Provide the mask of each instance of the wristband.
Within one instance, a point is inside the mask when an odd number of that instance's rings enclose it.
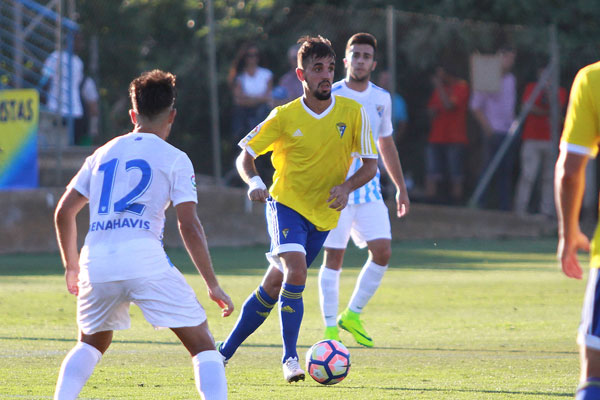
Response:
[[[260,177],[260,176],[256,175],[249,179],[248,184],[249,188],[248,191],[248,195],[253,191],[257,189],[267,189],[266,186]]]

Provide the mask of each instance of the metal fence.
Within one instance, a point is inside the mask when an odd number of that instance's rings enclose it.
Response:
[[[63,81],[71,82],[73,69],[71,62],[58,62],[54,72],[54,76],[49,77],[44,74],[44,64],[54,51],[59,54],[64,51],[69,55],[68,60],[72,60],[74,36],[79,28],[75,22],[62,16],[62,1],[54,0],[45,5],[31,0],[0,0],[0,89],[36,88],[40,93],[40,97],[47,102],[51,98],[57,105],[55,113],[66,107],[66,118],[70,136],[72,136],[73,122],[72,85],[63,85]],[[50,86],[46,84],[48,78],[55,79],[58,87],[63,87],[67,90],[50,91]],[[39,142],[51,146],[55,143]],[[42,103],[42,111],[47,111]]]

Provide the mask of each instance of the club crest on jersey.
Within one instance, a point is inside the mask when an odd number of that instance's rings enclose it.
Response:
[[[196,182],[195,175],[193,174],[190,179],[191,179],[191,183],[194,189],[195,191],[197,186]]]
[[[346,128],[346,124],[342,122],[340,122],[336,124],[337,129],[339,134],[340,134],[340,138],[342,138],[345,132]]]
[[[376,109],[379,116],[380,117],[381,117],[383,113],[384,107],[383,105],[376,105]]]
[[[284,238],[287,238],[288,232],[289,234],[289,230],[290,229],[286,228],[282,230],[282,235],[283,233]]]

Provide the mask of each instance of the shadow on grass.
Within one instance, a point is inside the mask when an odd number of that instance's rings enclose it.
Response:
[[[541,396],[548,397],[567,397],[572,398],[575,394],[572,392],[563,392],[559,393],[535,391],[519,391],[483,389],[453,389],[427,388],[387,387],[376,386],[371,388],[392,392],[418,392],[439,393],[445,398],[453,393],[471,393],[475,394],[479,393],[505,395]],[[336,392],[341,391],[347,391],[350,397],[355,390],[364,390],[365,386],[349,386],[341,384],[335,387]]]
[[[369,351],[375,351],[379,350],[384,351],[395,351],[434,352],[478,353],[497,353],[520,354],[544,354],[567,355],[576,355],[578,351],[559,351],[507,349],[472,349],[450,348],[433,348],[411,347],[382,347],[371,350],[366,350],[366,348],[359,345],[345,345],[350,350],[355,350],[359,349]],[[76,338],[28,337],[16,337],[0,336],[0,340],[15,341],[31,341],[36,342],[40,341],[59,342],[76,342]],[[145,344],[168,345],[180,346],[182,344],[178,341],[174,341],[136,340],[127,340],[113,339],[112,343],[129,344]],[[262,348],[266,349],[273,348],[281,348],[282,344],[249,343],[251,344],[243,344],[242,347],[251,348]],[[300,351],[307,350],[310,346],[298,346]]]
[[[426,240],[393,242],[391,266],[397,268],[432,270],[497,271],[537,271],[541,269],[556,270],[554,258],[555,239],[519,240],[514,239],[508,240],[461,239],[463,240]],[[263,275],[266,270],[267,262],[264,254],[268,250],[268,246],[227,247],[217,247],[211,248],[213,263],[218,275]],[[37,253],[35,254],[22,254],[0,255],[0,276],[63,275],[63,269],[58,253]],[[189,257],[184,249],[167,249],[167,253],[173,263],[184,273],[197,273]],[[366,251],[358,249],[350,244],[345,255],[344,269],[361,268],[367,256]],[[311,269],[318,269],[323,255],[318,255]]]

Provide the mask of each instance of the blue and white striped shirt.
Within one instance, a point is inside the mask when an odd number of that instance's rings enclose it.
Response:
[[[391,97],[389,92],[369,82],[368,88],[365,91],[359,92],[349,88],[344,80],[334,83],[332,90],[332,94],[350,98],[360,103],[364,108],[368,115],[372,131],[373,138],[376,144],[378,144],[378,138],[390,136],[394,133],[391,118]],[[376,201],[382,201],[380,181],[380,171],[378,170],[375,177],[363,186],[357,189],[349,195],[348,204],[358,204]],[[362,163],[361,158],[356,158],[351,165],[348,172],[347,179],[351,176],[361,167]]]

